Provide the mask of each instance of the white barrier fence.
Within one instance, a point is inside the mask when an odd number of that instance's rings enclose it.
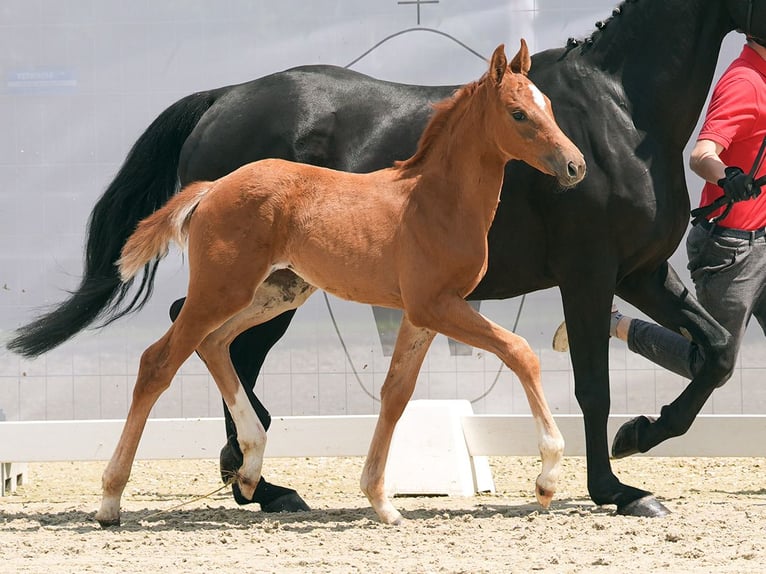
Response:
[[[468,401],[439,401],[423,400],[410,403],[397,429],[389,461],[389,467],[404,467],[411,478],[413,465],[422,465],[426,474],[447,474],[433,472],[434,461],[452,459],[457,469],[472,467],[473,485],[471,490],[492,490],[481,486],[488,468],[482,459],[488,456],[538,456],[535,424],[529,415],[473,415]],[[88,460],[109,460],[124,424],[124,420],[91,420],[87,421],[0,422],[0,462],[26,462]],[[377,418],[374,414],[355,416],[297,416],[275,417],[269,430],[265,457],[326,457],[366,455]],[[700,415],[685,436],[669,440],[652,450],[650,456],[701,456],[705,457],[766,456],[766,415]],[[193,419],[149,419],[136,458],[141,459],[216,459],[225,439],[223,418],[197,418]],[[585,456],[585,445],[582,415],[559,415],[554,417],[566,440],[566,456]],[[430,484],[423,487],[397,488],[397,492],[425,492],[466,493],[465,480],[461,484],[440,488]],[[615,415],[608,420],[610,436],[633,415]]]

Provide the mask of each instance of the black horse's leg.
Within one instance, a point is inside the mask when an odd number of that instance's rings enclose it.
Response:
[[[231,344],[230,351],[231,360],[243,387],[264,429],[268,431],[271,421],[271,415],[254,393],[254,388],[258,375],[269,350],[284,334],[296,310],[290,310],[261,325],[249,329],[238,336]],[[233,495],[238,504],[259,503],[264,512],[292,512],[309,510],[308,506],[295,490],[268,483],[262,476],[250,501],[242,496],[236,484],[233,487]],[[227,441],[220,453],[220,469],[223,482],[228,482],[242,463],[242,456],[237,440],[236,428],[225,404],[224,411]],[[171,319],[175,320],[185,300],[180,298],[172,304],[170,310]]]
[[[607,426],[610,407],[610,398],[608,364],[608,350],[610,309],[613,293],[608,290],[596,293],[593,286],[608,284],[608,278],[603,281],[560,288],[569,335],[570,351],[575,379],[575,394],[583,414],[585,430],[588,490],[591,498],[598,505],[615,504],[619,514],[638,516],[662,516],[669,512],[649,492],[622,484],[613,473],[609,457]]]
[[[618,294],[664,326],[676,332],[685,331],[700,348],[701,363],[695,370],[695,377],[675,400],[661,409],[661,416],[655,420],[644,416],[638,417],[624,424],[619,430],[613,441],[612,455],[619,458],[639,452],[645,452],[669,438],[682,435],[688,430],[714,389],[723,384],[730,376],[734,367],[738,345],[734,344],[731,336],[702,306],[686,288],[670,265],[666,263],[650,275],[631,276],[625,279],[618,288]]]

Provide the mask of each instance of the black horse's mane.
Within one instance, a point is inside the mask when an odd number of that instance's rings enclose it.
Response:
[[[604,29],[617,17],[622,15],[625,5],[637,3],[640,0],[625,0],[614,8],[611,15],[605,19],[598,21],[595,25],[596,29],[590,35],[583,39],[579,39],[571,37],[567,40],[566,49],[569,51],[576,48],[580,48],[582,50],[586,50],[592,47],[602,35]]]

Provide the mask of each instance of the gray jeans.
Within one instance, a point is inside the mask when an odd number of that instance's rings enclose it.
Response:
[[[695,286],[697,299],[706,309],[733,337],[732,343],[738,353],[750,316],[755,316],[766,336],[766,237],[747,239],[721,236],[713,233],[712,228],[699,225],[691,229],[687,238],[688,268]],[[630,350],[673,372],[691,380],[698,371],[704,358],[700,347],[679,334],[652,323],[633,319],[628,334],[628,346]]]

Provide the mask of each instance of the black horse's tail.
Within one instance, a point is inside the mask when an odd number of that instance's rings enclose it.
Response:
[[[78,288],[60,305],[28,324],[19,328],[7,346],[11,350],[28,357],[36,357],[63,343],[100,317],[105,325],[142,307],[151,295],[158,262],[154,261],[146,266],[135,294],[126,303],[133,281],[122,284],[115,262],[119,259],[122,246],[141,220],[162,206],[180,188],[177,175],[180,151],[186,139],[216,98],[216,91],[194,93],[173,104],[158,116],[135,143],[114,179],[95,205],[88,222],[84,275]]]

